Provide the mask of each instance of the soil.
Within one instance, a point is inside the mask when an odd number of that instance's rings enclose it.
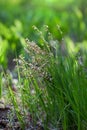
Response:
[[[42,125],[38,123],[36,126],[33,126],[32,119],[30,115],[29,114],[26,118],[26,126],[25,127],[27,128],[22,129],[20,126],[20,124],[16,116],[11,117],[14,119],[11,119],[11,122],[10,119],[9,114],[10,116],[11,110],[13,108],[7,107],[3,107],[5,108],[0,108],[0,130],[43,130],[45,129],[41,126]]]
[[[14,130],[19,130],[20,129],[20,125],[18,125],[20,123],[18,122],[17,118],[14,117],[14,120],[15,122],[12,122],[10,125],[10,119],[9,116],[11,111],[11,108],[10,107],[0,108],[0,130],[13,130],[14,129]],[[11,126],[12,123],[14,123],[14,126]],[[12,127],[13,127],[13,128]],[[15,128],[15,129],[14,128]]]

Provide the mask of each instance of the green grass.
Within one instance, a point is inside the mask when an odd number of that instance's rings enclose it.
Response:
[[[0,76],[0,99],[2,95],[2,77],[3,73],[1,73]]]
[[[73,52],[69,54],[67,50],[65,51],[67,51],[66,55],[63,55],[61,51],[59,49],[59,53],[56,55],[54,55],[54,51],[52,50],[50,44],[43,38],[45,37],[41,37],[44,44],[40,47],[36,44],[27,40],[25,51],[28,58],[21,56],[17,60],[17,66],[19,85],[18,94],[19,92],[20,96],[16,95],[14,95],[13,91],[12,91],[9,86],[9,91],[12,102],[18,118],[21,125],[22,129],[24,129],[26,122],[24,122],[24,118],[26,117],[27,113],[30,113],[32,117],[34,125],[35,123],[36,125],[37,121],[37,120],[43,122],[45,130],[53,128],[61,129],[66,130],[86,130],[87,128],[87,111],[86,113],[87,107],[87,61],[86,59],[87,53],[85,49],[81,50],[81,54],[77,54]],[[21,111],[23,115],[23,117],[22,118]],[[20,106],[19,104],[18,102],[20,102]]]

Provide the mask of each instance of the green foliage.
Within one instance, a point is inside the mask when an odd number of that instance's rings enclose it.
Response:
[[[2,81],[3,73],[1,73],[0,76],[0,99],[2,96]]]
[[[16,20],[14,25],[9,27],[5,26],[4,24],[0,23],[0,64],[4,66],[2,67],[5,67],[6,69],[8,62],[8,57],[12,58],[16,56],[15,54],[18,54],[16,55],[20,54],[21,50],[21,49],[23,45],[22,42],[23,44],[22,31],[22,26],[20,21]]]
[[[87,75],[87,50],[85,49],[87,46],[86,42],[85,42],[79,46],[74,47],[72,48],[72,41],[70,45],[70,44],[66,46],[67,47],[65,51],[67,51],[66,55],[62,55],[64,50],[59,49],[61,45],[58,46],[59,50],[59,53],[54,53],[54,51],[53,47],[55,48],[54,43],[52,47],[51,44],[53,44],[47,41],[46,41],[43,35],[43,32],[39,31],[38,28],[34,27],[38,32],[41,39],[42,37],[43,45],[44,46],[39,47],[36,43],[32,42],[30,42],[27,38],[26,42],[25,51],[27,53],[28,59],[27,59],[21,55],[17,61],[17,67],[18,71],[20,88],[20,92],[21,96],[20,97],[21,105],[22,105],[21,109],[24,113],[26,116],[26,112],[30,112],[32,116],[34,123],[38,123],[36,121],[40,119],[43,123],[45,129],[51,129],[50,127],[58,129],[59,128],[66,130],[74,129],[83,130],[81,129],[86,130],[85,129],[87,125],[87,115],[86,111],[87,107],[87,86],[87,79],[86,81]],[[69,45],[71,46],[71,53],[69,50]],[[55,49],[56,52],[58,50],[56,49]],[[83,48],[80,46],[84,46]],[[58,44],[58,42],[55,43]],[[69,40],[68,38],[67,41]]]
[[[19,59],[17,59],[17,66],[19,85],[18,91],[18,95],[15,95],[11,89],[12,85],[9,81],[9,77],[7,77],[8,84],[9,88],[9,94],[14,107],[14,109],[21,125],[23,130],[25,126],[25,118],[28,112],[32,115],[32,119],[35,124],[37,120],[41,119],[44,125],[44,129],[58,128],[66,130],[74,129],[83,130],[87,128],[87,93],[87,32],[87,16],[86,18],[87,11],[86,7],[87,3],[85,0],[74,1],[76,0],[62,0],[62,3],[58,0],[51,1],[49,0],[45,0],[44,2],[35,0],[0,0],[0,67],[7,68],[9,63],[12,63],[13,58],[19,56]],[[4,75],[0,74],[0,98],[2,95],[2,81]],[[27,39],[26,44],[24,38],[30,37],[30,40],[34,40],[36,42],[31,42]],[[35,24],[38,28],[34,27]],[[22,53],[21,57],[19,55]],[[34,31],[32,28],[33,25]],[[25,47],[25,50],[22,48]],[[40,28],[40,30],[37,29]]]
[[[86,6],[86,1],[79,0],[78,2],[74,0],[70,1],[61,0],[63,1],[62,3],[64,4],[61,4],[61,2],[54,0],[56,1],[47,1],[47,0],[42,3],[41,1],[37,2],[37,0],[35,0],[29,1],[31,0],[26,1],[22,0],[23,1],[17,0],[19,1],[12,0],[14,1],[9,0],[5,1],[0,0],[0,20],[1,18],[0,25],[0,36],[3,42],[7,42],[7,46],[8,46],[5,53],[3,51],[3,61],[0,61],[0,64],[4,64],[4,66],[7,66],[8,58],[5,56],[11,51],[12,59],[14,56],[14,50],[18,51],[17,52],[18,55],[21,51],[22,46],[20,41],[22,41],[23,44],[25,44],[23,37],[30,37],[31,40],[40,41],[32,30],[32,26],[34,25],[42,29],[42,26],[45,24],[49,26],[49,31],[54,35],[55,39],[57,39],[61,41],[62,37],[68,35],[72,41],[73,40],[75,42],[82,42],[82,41],[87,39],[87,33],[86,29],[87,25],[86,10],[85,4]],[[61,26],[62,34],[62,36],[59,31],[56,31],[56,26],[57,24]]]

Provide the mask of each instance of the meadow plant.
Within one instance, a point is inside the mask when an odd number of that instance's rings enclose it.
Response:
[[[37,121],[41,122],[46,130],[49,129],[53,129],[74,130],[72,129],[79,130],[83,130],[87,129],[87,111],[86,113],[87,105],[87,73],[86,69],[87,61],[85,57],[83,56],[87,54],[85,51],[83,55],[79,55],[78,54],[76,58],[76,54],[72,53],[72,55],[66,55],[65,57],[59,49],[59,53],[55,53],[57,55],[54,55],[54,51],[53,51],[52,47],[49,42],[47,42],[43,36],[43,34],[36,28],[35,28],[39,33],[42,39],[43,43],[44,44],[40,46],[34,42],[30,42],[27,38],[26,41],[25,53],[27,54],[27,58],[22,56],[21,54],[17,60],[16,58],[17,64],[18,76],[20,88],[19,91],[20,95],[20,99],[21,109],[24,114],[30,113],[34,124],[37,124]],[[12,93],[10,89],[11,96],[13,100],[14,104],[15,102]],[[56,48],[55,51],[57,51]],[[16,104],[13,105],[16,106]]]

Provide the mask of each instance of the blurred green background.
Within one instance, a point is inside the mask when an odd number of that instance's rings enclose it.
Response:
[[[6,69],[8,68],[12,70],[14,66],[13,59],[21,53],[24,53],[23,48],[25,43],[25,39],[26,37],[37,42],[40,42],[35,33],[35,32],[32,27],[34,25],[40,29],[41,31],[44,24],[49,26],[49,31],[53,34],[54,38],[61,42],[62,38],[63,37],[68,49],[69,53],[71,53],[71,50],[80,50],[77,48],[83,48],[87,50],[87,1],[85,0],[77,0],[79,1],[73,0],[43,0],[45,1],[39,0],[0,0],[0,66],[1,66]],[[58,29],[57,29],[57,25],[59,25],[61,30],[63,32],[62,35]]]

